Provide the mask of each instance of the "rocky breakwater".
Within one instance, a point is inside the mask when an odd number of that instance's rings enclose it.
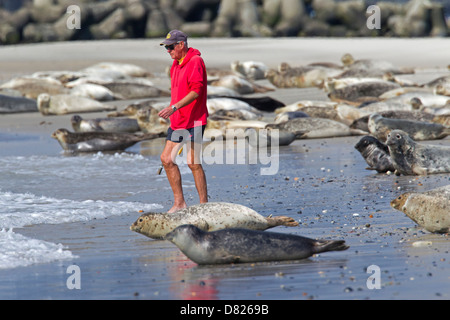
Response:
[[[449,36],[449,23],[445,17],[445,10],[441,3],[430,0],[412,0],[406,3],[379,1],[374,5],[358,0],[341,1],[329,0],[152,0],[118,0],[96,1],[74,0],[21,0],[22,5],[0,9],[0,44],[7,44],[56,41],[129,38],[149,38],[165,36],[170,29],[181,29],[193,36],[235,37],[312,36],[385,36],[404,37]]]

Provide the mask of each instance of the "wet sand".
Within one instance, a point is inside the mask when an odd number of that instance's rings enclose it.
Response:
[[[251,207],[264,215],[290,215],[301,222],[297,228],[276,227],[270,231],[298,234],[312,238],[345,239],[350,247],[347,251],[326,253],[302,261],[213,266],[198,266],[185,257],[175,246],[165,241],[155,241],[130,231],[129,226],[140,214],[119,216],[85,222],[25,227],[14,231],[29,237],[64,244],[78,259],[0,271],[0,299],[113,299],[186,300],[210,299],[219,300],[395,299],[450,299],[450,259],[448,235],[431,234],[419,228],[402,213],[391,208],[389,202],[401,193],[408,191],[423,191],[450,183],[450,175],[444,174],[421,177],[384,175],[365,170],[366,164],[354,147],[360,136],[340,138],[298,140],[289,146],[280,148],[278,173],[266,177],[260,174],[260,165],[205,165],[210,201],[236,202]],[[398,66],[417,67],[421,72],[405,78],[423,82],[447,73],[450,40],[444,39],[192,39],[190,45],[201,50],[208,67],[227,68],[232,60],[251,60],[262,61],[274,68],[281,62],[297,65],[321,61],[338,62],[343,53],[349,52],[358,58],[374,58],[388,60]],[[101,61],[131,62],[146,67],[152,72],[162,74],[171,61],[156,41],[125,40],[78,43],[40,44],[0,48],[0,82],[16,75],[48,70],[76,70]],[[70,116],[44,117],[37,113],[0,116],[0,132],[11,135],[12,141],[1,143],[0,155],[59,154],[62,148],[49,136],[54,129],[69,126]],[[302,99],[327,99],[320,89],[278,89],[268,94],[287,104]],[[133,200],[145,203],[160,203],[168,210],[173,196],[168,193],[142,193]],[[81,289],[67,289],[67,266],[77,264],[81,271]],[[150,157],[157,157],[162,147],[162,139],[148,145],[142,144],[138,150]],[[380,268],[380,289],[371,289],[367,270],[372,264]],[[185,194],[190,205],[197,201],[195,188],[188,188]],[[450,145],[450,138],[431,143]],[[20,139],[25,136],[38,137],[34,139]],[[161,87],[169,82],[162,80]],[[420,246],[428,241],[433,244]],[[105,114],[89,114],[93,117]],[[188,174],[186,180],[193,180]]]

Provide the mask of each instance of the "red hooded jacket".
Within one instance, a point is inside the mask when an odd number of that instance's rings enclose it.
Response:
[[[201,53],[196,49],[190,47],[181,64],[175,59],[170,71],[171,83],[171,105],[177,102],[186,96],[189,92],[194,91],[199,95],[197,99],[173,113],[170,117],[171,127],[173,130],[182,129],[187,129],[202,125],[206,125],[208,116],[207,101],[207,79],[206,70],[203,59],[200,57]]]

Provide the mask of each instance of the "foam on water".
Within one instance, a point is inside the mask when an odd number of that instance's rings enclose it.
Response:
[[[98,154],[76,157],[56,156],[0,157],[0,269],[12,268],[34,264],[75,258],[69,250],[61,245],[28,238],[14,232],[12,229],[37,224],[58,224],[72,222],[86,221],[142,211],[150,211],[161,208],[160,204],[150,204],[116,200],[140,192],[147,183],[149,188],[157,188],[158,182],[166,177],[155,175],[160,162],[137,155],[125,154],[106,155],[99,153]]]

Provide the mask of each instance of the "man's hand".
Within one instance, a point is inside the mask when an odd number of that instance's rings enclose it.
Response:
[[[174,112],[171,106],[169,106],[165,108],[161,110],[161,111],[157,114],[161,117],[165,119],[168,119]]]

